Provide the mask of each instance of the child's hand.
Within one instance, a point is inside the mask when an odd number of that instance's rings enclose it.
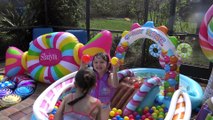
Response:
[[[87,55],[83,55],[81,59],[81,62],[80,69],[84,69],[87,68],[88,65],[90,61],[91,57],[90,56],[86,54]]]
[[[117,71],[119,69],[120,65],[119,59],[117,57],[113,57],[111,60],[111,65],[112,63],[113,70]]]

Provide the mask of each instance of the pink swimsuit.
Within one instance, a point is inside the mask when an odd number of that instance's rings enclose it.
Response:
[[[99,101],[97,100],[99,99],[97,99],[95,104],[93,104],[88,114],[80,112],[77,112],[72,109],[72,108],[71,106],[71,110],[67,112],[64,112],[63,119],[64,120],[94,120],[96,119],[92,117],[91,114],[96,107]]]
[[[99,99],[102,103],[107,104],[109,104],[111,99],[112,98],[114,94],[116,89],[108,85],[108,80],[110,73],[108,72],[106,73],[105,73],[103,77],[100,79],[98,79],[98,76],[96,72],[96,75],[97,83],[95,88],[93,88],[90,95]]]

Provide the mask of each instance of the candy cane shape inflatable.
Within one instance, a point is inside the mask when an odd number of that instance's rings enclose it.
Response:
[[[129,115],[135,111],[137,107],[144,98],[149,91],[155,86],[160,84],[161,83],[161,79],[158,77],[153,77],[149,79],[148,79],[140,88],[133,97],[128,104],[127,104],[123,114],[124,116]]]
[[[172,98],[168,113],[167,112],[167,117],[166,115],[165,120],[190,120],[192,108],[191,107],[191,102],[189,97],[188,94],[183,92],[179,89],[177,90],[176,90]]]

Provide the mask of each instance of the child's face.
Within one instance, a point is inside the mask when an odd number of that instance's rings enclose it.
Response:
[[[106,72],[108,68],[108,67],[109,63],[108,65],[107,61],[105,61],[102,57],[98,56],[96,56],[93,61],[93,69],[97,71],[98,72]]]

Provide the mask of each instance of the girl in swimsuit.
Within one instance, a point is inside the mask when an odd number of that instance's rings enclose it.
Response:
[[[74,83],[76,88],[76,92],[75,93],[71,93],[65,96],[55,115],[55,120],[102,120],[101,117],[101,104],[100,100],[89,95],[92,88],[93,87],[95,86],[96,82],[96,76],[94,72],[92,70],[88,69],[82,69],[78,71],[75,77],[75,81]]]
[[[90,95],[99,99],[102,103],[102,118],[106,120],[107,118],[108,120],[109,113],[111,109],[110,106],[110,102],[112,98],[113,97],[117,87],[118,87],[119,83],[117,75],[117,71],[119,67],[119,63],[116,65],[112,66],[112,72],[110,72],[111,68],[109,57],[106,53],[98,53],[93,57],[92,64],[93,70],[94,70],[96,74],[96,78],[97,82],[96,83],[96,87],[93,88],[90,94]],[[81,69],[83,69],[87,68],[87,64],[82,62],[81,65]]]

